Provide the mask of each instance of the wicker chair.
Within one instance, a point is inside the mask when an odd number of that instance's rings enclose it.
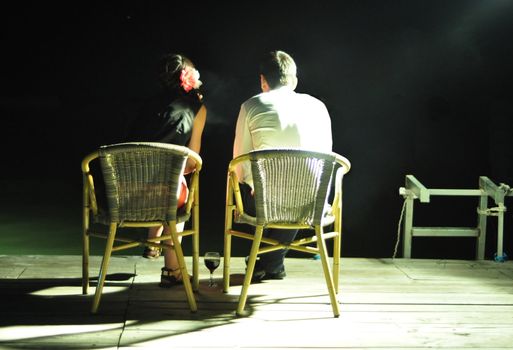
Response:
[[[236,237],[253,241],[247,265],[247,269],[239,299],[237,314],[243,316],[249,286],[251,282],[257,256],[283,248],[320,255],[321,261],[333,311],[335,317],[340,316],[337,298],[342,224],[342,177],[350,170],[350,162],[345,158],[335,153],[328,154],[295,149],[267,149],[254,151],[231,160],[228,169],[224,243],[224,254],[223,289],[226,294],[229,290],[230,277],[231,238]],[[250,162],[254,185],[256,216],[249,215],[244,209],[239,186],[239,180],[236,173],[236,168],[245,162]],[[263,228],[284,228],[311,229],[316,233],[310,237],[305,237],[286,244],[262,236]],[[233,230],[233,222],[244,223],[256,227],[254,234]],[[329,264],[325,239],[333,239],[333,275]],[[333,200],[329,203],[331,183],[335,174],[335,179]],[[333,232],[324,232],[324,228],[333,223]]]
[[[85,157],[82,162],[83,182],[83,271],[82,280],[83,294],[88,294],[89,278],[89,265],[90,237],[99,237],[107,240],[101,265],[92,308],[92,314],[97,312],[112,252],[119,251],[139,246],[148,246],[164,248],[171,246],[167,242],[172,241],[178,258],[182,276],[188,276],[185,260],[179,236],[192,236],[192,247],[193,277],[192,282],[187,278],[183,278],[184,288],[191,311],[196,311],[197,307],[193,292],[198,289],[199,230],[198,184],[202,161],[199,155],[186,147],[161,143],[139,143],[131,142],[103,146],[93,153]],[[151,239],[150,238],[121,237],[115,232],[122,227],[151,227],[165,225],[170,226],[170,234]],[[189,183],[189,196],[185,206],[177,210],[177,193],[181,175],[189,158],[195,160],[196,168]],[[98,186],[104,184],[107,204],[106,211],[98,207],[98,192],[95,188],[95,179]],[[103,182],[96,178],[90,166],[95,159],[99,160]],[[191,228],[178,233],[175,224],[192,220]],[[97,227],[109,227],[107,234]]]

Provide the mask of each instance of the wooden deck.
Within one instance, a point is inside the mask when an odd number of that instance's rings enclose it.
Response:
[[[162,261],[151,261],[135,256],[117,256],[113,258],[98,315],[89,314],[94,287],[87,296],[81,295],[81,256],[0,256],[0,349],[256,349],[513,349],[513,262],[483,261],[343,258],[340,279],[341,317],[333,318],[319,260],[288,258],[286,262],[288,277],[282,281],[268,281],[250,286],[248,304],[249,318],[238,318],[234,315],[244,267],[243,258],[235,258],[232,269],[233,286],[227,295],[221,292],[222,265],[215,273],[219,288],[208,288],[208,270],[201,265],[200,290],[196,295],[199,311],[190,314],[182,287],[165,290],[157,286]],[[94,256],[91,265],[91,276],[97,275],[100,258]]]

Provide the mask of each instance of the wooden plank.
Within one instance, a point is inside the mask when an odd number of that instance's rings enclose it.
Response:
[[[429,194],[432,196],[480,196],[484,193],[481,190],[477,189],[429,189]]]
[[[417,237],[479,237],[479,228],[454,227],[412,227],[412,236]]]
[[[263,348],[270,349],[330,349],[343,348],[366,349],[506,349],[513,345],[513,262],[476,261],[441,259],[396,259],[342,258],[340,276],[340,317],[334,319],[319,260],[292,258],[286,260],[287,278],[281,281],[267,281],[250,285],[248,297],[249,318],[237,318],[234,313],[245,265],[242,256],[232,259],[233,286],[226,295],[220,288],[208,288],[208,269],[200,267],[200,287],[197,294],[198,312],[190,313],[182,285],[168,290],[157,287],[163,259],[152,261],[137,257],[113,257],[110,271],[114,274],[135,274],[126,281],[113,281],[107,293],[103,296],[99,314],[89,315],[91,296],[81,296],[80,277],[80,258],[76,256],[64,257],[0,256],[0,265],[8,277],[0,280],[0,299],[2,303],[2,317],[0,321],[0,348],[72,348],[79,344],[81,348],[132,349],[138,348],[249,349]],[[102,259],[95,256],[92,260],[92,272]],[[322,338],[311,335],[316,329],[322,329]],[[220,285],[221,275],[217,270],[214,276]]]

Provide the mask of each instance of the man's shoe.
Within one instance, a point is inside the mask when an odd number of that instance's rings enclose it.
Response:
[[[263,278],[265,274],[265,270],[263,270],[260,266],[259,261],[257,256],[257,260],[256,260],[252,278],[251,281],[252,283],[256,283],[260,282]],[[245,263],[247,267],[249,256],[246,256],[245,259]],[[247,268],[246,266],[246,270],[247,272]]]
[[[274,273],[267,272],[260,266],[260,262],[257,257],[253,274],[251,282],[259,282],[263,280],[281,280],[285,278],[286,277],[286,273],[284,269],[278,272]],[[247,267],[247,265],[250,256],[246,256],[245,261]]]
[[[257,283],[261,282],[264,278],[266,274],[267,273],[263,270],[261,269],[257,269],[256,266],[252,276],[251,282],[253,283]]]
[[[264,272],[264,276],[263,276],[262,280],[281,280],[285,278],[287,276],[285,270],[283,270],[276,273],[274,273]]]
[[[280,271],[276,273],[272,273],[268,272],[262,269],[257,269],[255,268],[252,278],[252,282],[260,282],[264,280],[281,280],[285,278],[286,274],[285,270]]]

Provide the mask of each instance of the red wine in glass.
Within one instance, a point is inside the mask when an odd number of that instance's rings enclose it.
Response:
[[[206,252],[204,256],[204,260],[205,266],[209,269],[210,273],[210,278],[209,287],[213,287],[217,286],[213,279],[213,272],[219,267],[220,263],[220,254],[217,252]]]

